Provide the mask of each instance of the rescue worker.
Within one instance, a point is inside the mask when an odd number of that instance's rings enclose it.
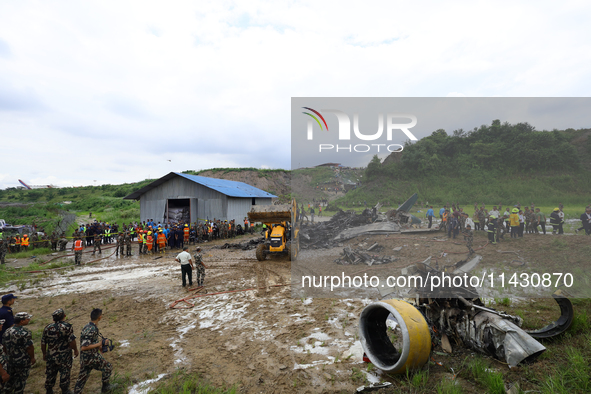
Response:
[[[205,270],[205,268],[209,268],[203,263],[203,258],[200,252],[201,252],[201,248],[197,246],[196,250],[196,253],[194,254],[194,258],[196,269],[196,280],[197,286],[204,286]]]
[[[132,237],[129,231],[126,231],[124,234],[124,241],[126,249],[126,256],[128,257],[132,256],[131,249]]]
[[[0,238],[0,262],[1,264],[5,264],[5,258],[7,251],[7,246],[3,239]]]
[[[118,256],[120,252],[121,256],[125,255],[124,254],[124,240],[123,233],[121,232],[119,232],[116,242],[116,256]]]
[[[189,237],[190,231],[188,225],[189,224],[185,224],[183,230],[183,238],[184,244],[188,245],[189,241]]]
[[[519,213],[518,215],[519,209],[517,208],[513,208],[510,217],[511,234],[511,238],[518,238],[519,232],[520,223],[519,222]]]
[[[98,229],[96,229],[94,235],[93,242],[94,248],[93,246],[93,251],[92,255],[94,256],[97,249],[98,247],[99,254],[102,254],[101,246],[102,240],[102,235]]]
[[[9,252],[12,253],[16,253],[16,239],[13,235],[12,237],[10,237],[8,246],[9,248]]]
[[[148,231],[147,236],[145,239],[145,246],[147,250],[146,251],[147,254],[151,254],[152,252],[153,244],[153,240],[152,231]]]
[[[490,243],[494,245],[496,245],[496,224],[497,226],[496,216],[492,215],[489,217],[488,226],[488,238]]]
[[[559,213],[560,209],[556,207],[550,215],[550,223],[553,227],[553,231],[552,234],[555,235],[559,230],[561,222]]]
[[[25,326],[29,323],[32,316],[25,312],[20,312],[15,315],[14,319],[15,325],[7,329],[3,335],[2,342],[6,350],[8,356],[7,371],[10,376],[9,381],[5,383],[2,392],[19,394],[23,393],[28,379],[31,367],[36,363],[31,332]]]
[[[81,394],[84,387],[92,370],[99,370],[102,374],[102,387],[101,392],[105,393],[113,391],[118,385],[109,383],[110,378],[112,371],[112,365],[106,361],[99,350],[103,344],[100,338],[100,334],[97,326],[102,318],[102,310],[97,308],[92,310],[90,315],[91,321],[82,330],[80,338],[80,370],[74,392],[77,394]]]
[[[81,238],[82,237],[77,237],[72,246],[71,250],[73,250],[75,254],[75,265],[81,265],[82,256],[82,252],[84,248],[84,243]]]
[[[21,239],[19,235],[16,235],[16,251],[17,253],[20,252],[21,248]]]
[[[46,326],[43,332],[41,340],[41,348],[43,356],[43,360],[46,361],[46,377],[45,386],[47,394],[52,394],[58,372],[60,373],[60,382],[59,386],[63,394],[73,394],[70,390],[70,374],[73,362],[73,357],[76,358],[79,354],[72,325],[69,323],[65,322],[66,315],[63,309],[59,308],[52,315],[53,323]]]
[[[158,248],[161,254],[165,252],[166,244],[166,238],[164,234],[163,233],[162,229],[160,229],[158,235],[157,240],[158,244]]]
[[[139,255],[143,254],[144,234],[143,236],[143,230],[138,230],[138,242],[139,246],[138,253]]]
[[[66,238],[64,233],[63,232],[60,238],[58,243],[60,248],[59,251],[64,251],[66,250],[67,242],[68,242]]]
[[[1,387],[10,379],[10,375],[7,372],[7,367],[8,361],[6,353],[4,351],[4,347],[0,345],[0,387]],[[4,319],[0,319],[0,329],[2,328],[5,322],[5,320]]]
[[[442,216],[442,220],[441,224],[440,229],[443,229],[444,233],[448,231],[448,226],[449,210],[447,209],[445,209],[443,214]]]
[[[470,225],[468,223],[462,233],[463,237],[464,235],[464,240],[466,241],[466,245],[468,249],[469,253],[469,257],[470,256],[475,253],[474,252],[473,248],[472,250],[473,238],[473,230],[472,230]]]

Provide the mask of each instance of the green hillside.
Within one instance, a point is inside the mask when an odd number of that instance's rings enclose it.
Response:
[[[376,156],[367,166],[363,185],[335,202],[344,206],[354,206],[358,200],[373,204],[379,201],[402,201],[415,192],[419,194],[419,201],[428,201],[434,204],[457,202],[464,205],[479,202],[513,204],[517,202],[555,205],[561,202],[567,204],[588,205],[591,201],[591,129],[537,131],[527,123],[511,124],[494,120],[490,126],[482,126],[469,132],[458,130],[449,135],[443,130],[439,130],[413,144],[407,143],[403,152],[388,158],[382,163]]]

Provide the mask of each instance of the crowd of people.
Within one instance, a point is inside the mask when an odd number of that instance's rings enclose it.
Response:
[[[533,204],[523,207],[518,203],[512,207],[506,207],[504,211],[501,204],[495,205],[489,211],[483,203],[480,207],[475,202],[472,217],[457,204],[446,205],[439,210],[440,228],[447,232],[449,238],[455,238],[461,232],[467,229],[475,231],[488,231],[489,242],[495,244],[504,238],[504,234],[510,234],[511,238],[520,238],[527,234],[546,234],[546,227],[548,220],[545,213]],[[564,207],[561,202],[549,216],[549,223],[552,227],[552,234],[564,234],[565,215],[563,211]],[[591,206],[587,206],[585,212],[579,217],[583,225],[574,231],[578,232],[585,229],[585,235],[591,235]],[[428,228],[431,228],[435,214],[433,206],[429,206],[426,216],[429,222]]]
[[[97,308],[90,313],[90,322],[82,328],[80,339],[80,351],[78,348],[72,325],[66,321],[66,312],[61,307],[52,313],[53,322],[45,327],[42,334],[40,344],[43,359],[46,363],[46,373],[45,388],[47,394],[52,394],[59,372],[60,376],[59,386],[63,394],[81,393],[92,370],[99,370],[102,374],[102,393],[112,392],[118,385],[109,383],[113,366],[103,358],[102,353],[109,350],[108,342],[99,334],[98,325],[102,317],[102,310]],[[20,394],[24,392],[31,368],[36,363],[35,348],[31,331],[26,328],[33,316],[26,312],[14,313],[12,308],[17,297],[13,294],[2,295],[2,306],[0,310],[1,339],[0,352],[0,364],[1,392]],[[70,391],[70,375],[73,364],[73,359],[80,355],[80,370],[74,391]]]
[[[253,233],[255,225],[245,217],[243,225],[235,223],[235,220],[223,220],[219,219],[207,220],[194,223],[175,223],[167,224],[155,223],[153,219],[141,222],[124,223],[120,226],[116,223],[100,222],[96,220],[92,223],[80,225],[73,233],[71,239],[73,239],[72,250],[81,253],[85,246],[93,246],[94,252],[102,253],[101,245],[116,243],[117,248],[116,255],[131,256],[131,248],[134,243],[138,245],[139,253],[142,254],[162,252],[166,249],[182,249],[185,244],[190,244],[218,239],[228,239],[248,232]],[[39,247],[51,247],[52,251],[65,251],[68,243],[68,238],[64,232],[54,232],[49,238],[42,228],[33,234],[13,235],[5,240],[3,235],[0,231],[0,261],[4,265],[6,253],[16,253]]]

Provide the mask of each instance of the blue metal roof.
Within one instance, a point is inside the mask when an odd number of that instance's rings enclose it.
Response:
[[[181,173],[172,172],[157,180],[127,196],[123,199],[139,199],[143,194],[177,176],[180,176],[186,179],[217,191],[230,197],[251,198],[276,198],[278,197],[255,187],[242,182],[219,179]]]
[[[231,197],[258,198],[277,198],[277,196],[273,195],[246,183],[228,180],[192,175],[181,173],[175,173],[175,174],[183,177],[191,181],[195,182]]]

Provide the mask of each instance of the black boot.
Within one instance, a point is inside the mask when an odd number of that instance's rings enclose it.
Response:
[[[74,394],[72,390],[69,389],[69,387],[63,387],[65,388],[61,388],[62,392],[62,394]]]
[[[53,388],[46,388],[46,394],[53,394]]]
[[[111,384],[107,382],[108,383],[103,383],[101,391],[102,393],[106,393],[110,392],[119,386],[118,385],[117,383]]]

